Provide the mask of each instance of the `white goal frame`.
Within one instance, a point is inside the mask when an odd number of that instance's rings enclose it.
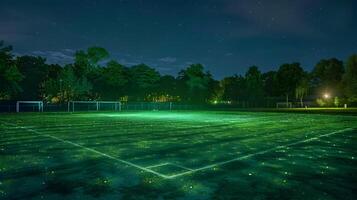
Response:
[[[69,101],[67,105],[67,108],[68,112],[75,112],[75,104],[95,104],[96,108],[96,111],[100,111],[100,106],[103,104],[114,104],[114,111],[121,111],[121,102],[119,101]]]
[[[16,112],[20,112],[20,104],[37,104],[38,108],[39,113],[40,112],[43,112],[43,102],[41,101],[17,101],[16,104]]]

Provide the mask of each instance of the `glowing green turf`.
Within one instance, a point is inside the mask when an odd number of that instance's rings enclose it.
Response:
[[[125,112],[121,113],[85,113],[67,114],[63,113],[19,114],[0,114],[0,156],[0,198],[44,198],[48,199],[79,198],[127,199],[134,197],[147,199],[169,198],[191,199],[228,198],[258,199],[271,198],[286,198],[303,199],[307,198],[334,199],[346,198],[355,199],[354,186],[357,181],[357,135],[357,117],[351,116],[280,113],[226,112]]]

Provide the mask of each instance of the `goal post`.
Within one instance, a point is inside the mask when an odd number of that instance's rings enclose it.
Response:
[[[67,108],[68,112],[83,111],[95,111],[106,110],[117,111],[121,111],[121,102],[117,101],[69,101],[67,105]]]
[[[36,110],[39,112],[43,112],[43,102],[41,101],[17,101],[16,104],[16,112],[20,112],[21,111],[20,109],[21,105],[25,104],[26,106],[26,103],[28,108],[30,106],[34,108],[37,107]],[[35,111],[35,109],[32,110]]]

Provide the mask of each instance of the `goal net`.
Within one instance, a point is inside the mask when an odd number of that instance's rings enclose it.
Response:
[[[277,102],[276,104],[276,108],[292,108],[292,103],[290,102]]]
[[[83,111],[121,111],[121,102],[113,101],[69,101],[67,107],[68,105],[68,112]]]
[[[43,112],[43,102],[41,101],[17,101],[16,104],[16,112]]]

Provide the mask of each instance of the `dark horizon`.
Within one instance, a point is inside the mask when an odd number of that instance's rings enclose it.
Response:
[[[61,64],[73,62],[73,55],[76,50],[85,49],[91,46],[101,46],[108,50],[112,58],[125,65],[129,66],[140,63],[144,63],[156,69],[163,74],[176,75],[178,71],[193,63],[202,63],[213,75],[217,79],[234,74],[244,74],[249,66],[256,65],[264,72],[277,69],[283,63],[299,62],[304,69],[310,71],[320,59],[335,57],[344,61],[351,55],[357,52],[357,24],[356,1],[288,1],[203,1],[128,1],[108,1],[104,3],[90,0],[73,3],[69,1],[5,1],[0,2],[0,23],[4,28],[0,30],[0,39],[13,46],[15,55],[33,55],[46,57],[48,62]]]

